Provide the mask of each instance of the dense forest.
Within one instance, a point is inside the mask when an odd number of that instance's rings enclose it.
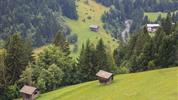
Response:
[[[121,32],[123,31],[124,27],[124,22],[129,19],[133,21],[132,26],[130,30],[131,33],[133,33],[139,30],[141,27],[147,23],[151,23],[148,18],[148,16],[144,16],[144,12],[173,12],[177,10],[178,10],[178,1],[175,1],[177,0],[171,2],[168,0],[162,0],[158,2],[158,0],[120,0],[95,0],[98,2],[106,6],[110,7],[110,11],[105,13],[102,18],[102,21],[105,23],[104,28],[110,33],[112,33],[112,36],[116,38],[117,39],[121,39]],[[178,18],[178,13],[174,13],[174,18]],[[158,20],[160,19],[161,15],[158,19]],[[177,19],[174,21],[178,21]]]
[[[116,64],[122,68],[123,67],[125,67],[130,70],[129,71],[133,72],[137,72],[142,71],[154,69],[163,68],[178,64],[178,24],[172,24],[172,18],[170,12],[167,17],[167,18],[162,20],[161,28],[158,30],[157,31],[154,36],[151,36],[149,32],[148,34],[147,28],[145,27],[139,32],[133,36],[132,37],[129,42],[128,44],[121,44],[121,46],[117,49],[114,52],[114,56]]]
[[[14,33],[19,32],[23,38],[32,38],[34,47],[35,46],[39,46],[43,45],[52,41],[54,36],[57,32],[62,31],[65,35],[70,34],[70,30],[65,24],[61,16],[65,16],[72,19],[78,19],[78,17],[76,9],[75,0],[52,0],[54,1],[48,0],[0,0],[0,38],[4,40],[5,40],[9,37],[8,36]]]

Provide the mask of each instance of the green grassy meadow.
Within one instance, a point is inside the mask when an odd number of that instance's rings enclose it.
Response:
[[[74,56],[78,56],[80,51],[80,49],[83,43],[87,43],[86,42],[89,38],[90,40],[94,45],[100,38],[102,38],[107,46],[111,46],[108,48],[112,48],[112,50],[118,46],[117,42],[115,40],[115,43],[109,33],[108,35],[103,28],[102,29],[103,24],[101,20],[101,17],[105,11],[108,11],[109,9],[101,5],[96,3],[95,1],[91,0],[89,2],[89,4],[88,5],[85,1],[87,0],[78,0],[76,1],[78,14],[79,15],[79,19],[77,20],[73,20],[66,18],[64,18],[67,25],[71,28],[72,32],[73,35],[74,33],[78,35],[78,40],[77,44],[79,48],[79,51],[76,53],[71,54]],[[96,25],[98,25],[100,28],[101,29],[97,32],[92,32],[89,30],[89,26],[93,24]],[[73,45],[71,45],[71,48],[73,48]]]
[[[108,49],[107,50],[112,53],[112,52],[118,45],[117,40],[113,41],[113,38],[110,36],[111,35],[106,33],[102,26],[103,26],[103,24],[101,20],[101,16],[102,16],[104,12],[109,10],[109,8],[107,8],[97,3],[96,2],[95,0],[91,0],[88,5],[84,2],[87,0],[76,0],[77,9],[79,17],[79,19],[77,20],[72,20],[68,18],[65,17],[64,20],[66,24],[70,27],[72,31],[71,34],[77,34],[78,38],[78,42],[76,43],[78,46],[78,51],[76,52],[71,52],[71,56],[75,58],[79,56],[81,47],[82,47],[82,44],[85,44],[88,39],[95,45],[96,45],[97,41],[101,38],[103,39],[105,44],[106,44]],[[89,26],[93,24],[98,25],[100,28],[98,32],[93,32],[89,30]],[[45,47],[38,48],[34,50],[34,56],[35,56],[41,52],[43,51],[43,49],[47,46],[43,46]],[[71,51],[73,51],[74,45],[70,45]],[[90,17],[91,17],[91,19],[87,18]]]
[[[148,16],[149,20],[153,22],[154,20],[155,22],[160,14],[164,19],[167,15],[167,13],[165,12],[146,12],[145,11],[144,16]],[[178,12],[178,11],[174,11],[177,12]]]
[[[71,86],[66,87],[50,92],[40,95],[40,97],[36,100],[177,100],[178,98],[178,67],[174,67],[176,68],[172,68],[157,70],[145,72],[137,73],[130,74],[116,75],[112,84],[108,85],[101,85],[96,81],[89,82]]]
[[[167,15],[167,13],[161,12],[146,12],[145,11],[144,16],[148,16],[148,17],[150,21],[154,21],[158,19],[157,18],[160,14],[164,19]]]

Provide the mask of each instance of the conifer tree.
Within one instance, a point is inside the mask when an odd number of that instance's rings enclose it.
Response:
[[[64,45],[65,41],[66,41],[65,37],[63,33],[60,33],[58,32],[55,37],[54,42],[53,42],[55,46],[60,46]]]
[[[32,85],[32,76],[33,70],[32,65],[30,62],[27,67],[22,73],[19,80],[17,81],[20,83],[28,85]]]
[[[114,50],[113,55],[115,62],[116,65],[119,66],[120,66],[126,54],[126,49],[125,45],[121,43],[119,47],[118,48]]]
[[[33,46],[32,42],[32,38],[30,37],[31,38],[27,38],[24,44],[25,45],[25,49],[26,55],[28,59],[26,59],[30,62],[33,62],[34,61],[33,50],[32,44]]]
[[[98,70],[104,70],[109,71],[109,67],[111,67],[108,63],[109,58],[108,60],[107,55],[105,48],[105,46],[102,39],[101,38],[98,42],[97,46],[96,47],[96,55],[97,59],[96,63],[97,61],[97,66]]]
[[[170,11],[167,15],[166,19],[163,19],[162,21],[162,25],[163,29],[166,34],[171,34],[172,26],[172,17]]]
[[[67,54],[65,55],[69,55],[70,53],[69,43],[67,42],[65,37],[63,33],[58,32],[55,37],[53,44],[58,47],[60,47],[61,50],[65,53]]]
[[[29,55],[27,54],[24,42],[21,37],[20,34],[13,34],[10,38],[6,46],[7,54],[5,60],[5,65],[7,68],[8,80],[10,84],[14,84],[19,78],[22,73],[23,69],[24,71],[27,65],[28,65],[29,59]]]
[[[162,44],[161,42],[158,50],[158,54],[157,63],[160,67],[168,67],[169,65],[173,65],[175,61],[176,57],[175,53],[176,55],[176,39],[172,36],[168,36],[170,35],[163,37]]]
[[[82,76],[81,80],[84,81],[92,80],[95,79],[96,69],[96,54],[95,56],[96,51],[94,47],[90,44],[90,40],[88,40],[86,44],[85,48],[82,49],[80,56],[79,62],[80,72]]]

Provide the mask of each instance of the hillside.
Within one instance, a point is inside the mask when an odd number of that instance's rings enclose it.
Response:
[[[78,51],[76,52],[72,52],[72,54],[70,54],[74,57],[78,57],[80,52],[80,50],[82,46],[82,44],[85,44],[88,39],[94,44],[96,44],[99,39],[102,38],[107,46],[108,50],[113,51],[118,45],[117,40],[113,39],[110,35],[111,34],[107,34],[105,30],[103,28],[103,24],[101,20],[101,16],[102,16],[104,12],[109,10],[108,8],[103,6],[100,4],[96,3],[96,1],[94,0],[90,1],[88,5],[85,1],[86,0],[78,0],[76,1],[78,16],[79,14],[79,19],[77,20],[73,20],[66,17],[64,17],[64,19],[65,23],[69,26],[72,31],[71,34],[77,34],[78,38],[76,45],[78,45]],[[100,28],[98,32],[93,32],[89,30],[89,26],[94,24],[94,25],[98,25]],[[34,50],[35,55],[36,55],[43,51],[43,50],[45,46],[44,47],[38,48]],[[71,51],[73,51],[74,47],[74,45],[70,45],[71,49]],[[91,17],[91,19],[89,18],[87,17]]]
[[[79,54],[80,50],[81,47],[83,43],[85,43],[88,39],[92,40],[90,41],[95,44],[101,37],[104,41],[106,45],[109,44],[109,46],[113,49],[118,46],[117,42],[115,41],[114,43],[112,38],[109,33],[108,35],[103,28],[103,24],[101,20],[101,16],[102,16],[104,12],[108,10],[109,9],[95,2],[95,0],[90,0],[88,4],[85,2],[87,0],[77,0],[76,2],[78,14],[79,15],[79,19],[77,20],[72,20],[68,18],[65,18],[65,21],[67,25],[71,28],[72,32],[73,35],[74,33],[78,35],[78,40],[77,44],[79,48],[79,51],[77,53],[73,53],[72,55],[77,56]],[[98,25],[100,28],[98,32],[97,33],[93,32],[90,31],[89,28],[90,25]],[[74,47],[72,46],[71,46],[72,48]]]
[[[101,85],[96,81],[81,84],[67,87],[54,91],[47,93],[41,95],[37,100],[176,100],[178,96],[178,84],[177,86],[178,78],[178,68],[167,68],[169,69],[164,69],[139,73],[130,74],[118,75],[113,78],[115,78],[113,83],[109,85],[105,86]]]

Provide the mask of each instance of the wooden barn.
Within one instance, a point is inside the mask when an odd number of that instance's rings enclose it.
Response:
[[[147,30],[148,32],[153,33],[157,31],[160,26],[159,24],[147,24]]]
[[[112,73],[101,70],[95,75],[97,76],[100,83],[103,84],[108,84],[112,82],[113,80],[113,74]]]
[[[96,32],[100,31],[99,30],[99,26],[95,25],[90,25],[89,27],[91,31]]]
[[[37,88],[30,86],[24,85],[26,86],[22,86],[24,87],[20,90],[20,92],[22,96],[23,100],[35,100],[35,99],[39,94],[39,90]]]

